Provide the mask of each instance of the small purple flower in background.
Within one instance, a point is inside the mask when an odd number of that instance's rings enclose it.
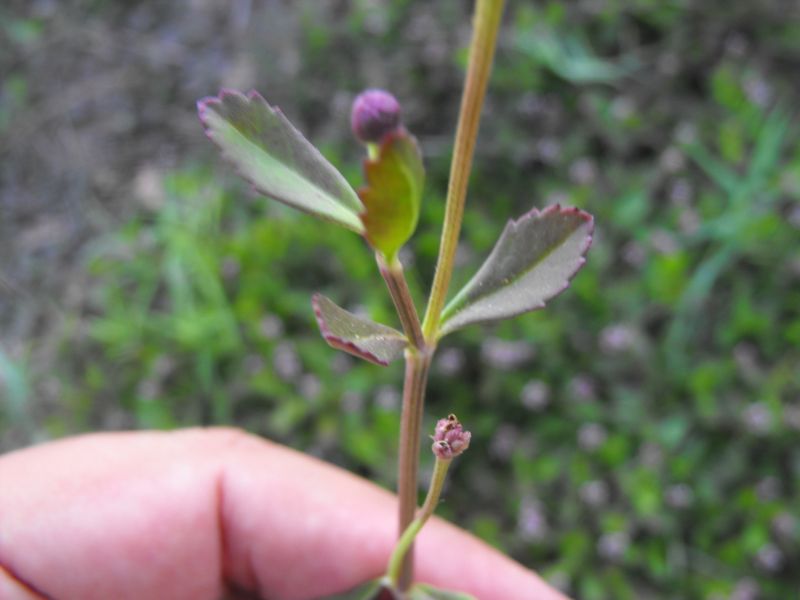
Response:
[[[344,393],[341,399],[341,403],[343,410],[347,413],[356,413],[361,412],[364,408],[364,395],[360,392],[351,390]]]
[[[318,398],[322,392],[323,387],[321,382],[317,376],[309,373],[307,373],[301,376],[298,386],[298,391],[300,395],[309,400],[313,400]]]
[[[464,353],[460,348],[446,348],[440,352],[439,358],[436,364],[436,370],[443,375],[448,376],[452,376],[458,374],[464,367],[466,360]]]
[[[570,179],[575,183],[579,185],[589,185],[595,181],[597,174],[597,168],[594,162],[588,158],[580,158],[571,164],[569,170]]]
[[[607,483],[601,480],[593,480],[585,483],[580,487],[579,494],[581,500],[589,506],[594,507],[598,507],[607,503],[610,495],[610,492]]]
[[[749,405],[744,411],[742,418],[743,423],[750,432],[756,434],[764,434],[768,432],[772,425],[772,416],[767,405],[758,401]]]
[[[397,129],[401,122],[401,109],[399,103],[393,95],[385,91],[376,89],[371,89],[363,92],[357,96],[353,104],[351,115],[351,124],[353,133],[357,139],[364,143],[379,143],[385,135]]]
[[[490,451],[492,455],[501,460],[509,460],[518,444],[518,432],[515,426],[509,425],[500,425],[491,440]]]
[[[683,483],[670,486],[666,491],[665,496],[665,500],[668,506],[675,509],[680,509],[689,507],[692,503],[694,499],[694,491],[686,484]]]
[[[300,359],[293,345],[289,342],[282,342],[277,345],[273,351],[273,367],[278,377],[285,381],[293,380],[299,376],[302,370]]]
[[[590,376],[583,374],[574,376],[568,383],[568,392],[569,397],[580,403],[585,403],[592,402],[596,398],[594,381]]]
[[[600,347],[603,352],[611,354],[624,352],[631,349],[635,341],[635,333],[630,326],[623,324],[614,324],[603,329],[600,334]]]
[[[761,569],[768,572],[774,572],[780,570],[784,563],[784,556],[780,549],[775,544],[768,542],[761,547],[757,552],[756,557],[756,562]]]
[[[798,536],[798,526],[797,519],[791,514],[787,512],[783,512],[774,517],[771,524],[773,530],[777,536],[787,541],[792,541]]]
[[[607,431],[602,425],[595,423],[589,423],[582,426],[578,432],[578,444],[580,448],[586,451],[592,451],[597,449],[604,444],[607,438]]]
[[[638,460],[641,461],[642,465],[651,468],[655,468],[661,466],[664,461],[664,450],[658,445],[651,442],[645,442],[640,448],[638,454]]]
[[[401,402],[401,392],[395,387],[391,385],[382,385],[377,392],[374,401],[377,406],[388,411],[397,411]]]
[[[532,411],[541,411],[549,404],[550,398],[550,388],[543,380],[533,379],[524,386],[521,393],[521,401],[524,407]]]
[[[434,436],[432,436],[433,442],[432,449],[437,458],[445,460],[449,460],[463,453],[469,446],[471,438],[471,432],[465,431],[455,415],[451,413],[447,418],[441,419],[436,423]]]
[[[280,318],[271,314],[266,314],[261,320],[259,324],[259,331],[264,338],[269,339],[275,339],[281,337],[284,332],[284,324]]]
[[[537,542],[544,541],[547,537],[549,529],[544,515],[538,503],[530,501],[526,501],[521,505],[518,516],[518,522],[517,526],[520,537],[526,541]]]
[[[750,578],[746,578],[739,581],[736,585],[730,596],[730,600],[756,600],[759,596],[759,588],[756,582]]]
[[[668,146],[659,158],[659,164],[662,169],[669,174],[673,174],[678,172],[685,168],[686,162],[683,152],[677,146]]]
[[[523,341],[509,341],[496,338],[487,338],[481,346],[481,356],[484,361],[491,366],[500,370],[509,371],[519,367],[533,359],[536,353],[533,347],[530,343]]]
[[[599,539],[597,543],[597,549],[600,556],[607,560],[615,562],[622,559],[630,544],[630,540],[628,534],[624,532],[604,533]]]

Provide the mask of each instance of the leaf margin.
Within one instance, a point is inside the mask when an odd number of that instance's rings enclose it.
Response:
[[[489,254],[472,277],[446,305],[441,314],[437,339],[468,325],[491,322],[512,318],[545,307],[548,302],[562,293],[569,287],[573,278],[586,262],[586,255],[593,242],[595,224],[594,217],[589,213],[577,207],[569,207],[563,208],[557,203],[541,209],[534,208],[516,219],[509,219]],[[458,314],[470,306],[477,304],[487,294],[463,306],[457,306],[461,301],[479,281],[479,277],[495,259],[499,250],[509,236],[513,236],[514,231],[532,219],[540,220],[554,213],[563,214],[573,213],[588,225],[574,268],[565,275],[563,286],[531,307],[495,317],[480,318],[448,326]],[[514,282],[527,273],[559,246],[555,246],[531,267],[515,277]]]
[[[258,194],[265,196],[307,214],[344,227],[361,235],[366,233],[359,215],[364,209],[363,204],[355,191],[343,175],[286,117],[279,107],[272,106],[255,88],[246,93],[235,89],[222,87],[216,96],[207,96],[200,99],[196,103],[198,114],[206,135],[218,149],[225,160],[234,168],[238,175],[248,182]],[[328,192],[322,190],[334,202],[350,213],[348,217],[337,217],[328,213],[317,212],[307,207],[279,197],[265,189],[263,185],[258,182],[255,177],[244,172],[236,159],[218,138],[219,131],[214,131],[209,113],[214,112],[250,144],[258,146],[237,128],[230,123],[214,106],[224,106],[228,98],[234,98],[248,106],[255,102],[263,106],[271,117],[275,117],[301,144],[305,144],[313,156],[329,171],[328,175],[337,179],[339,184],[348,191],[347,197],[335,197]],[[273,160],[280,161],[272,157],[268,151],[258,147]],[[286,168],[302,178],[291,167]],[[309,182],[313,187],[319,187],[315,183]]]
[[[390,327],[356,315],[340,307],[329,298],[319,293],[315,293],[311,300],[315,317],[322,336],[328,344],[332,347],[381,366],[387,366],[394,360],[401,357],[405,348],[409,343],[407,337],[397,330]],[[386,359],[333,332],[329,325],[330,318],[324,314],[326,308],[335,310],[340,315],[362,324],[384,332],[386,336],[396,338],[399,343],[397,350]]]

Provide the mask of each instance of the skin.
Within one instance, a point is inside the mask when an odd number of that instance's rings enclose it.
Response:
[[[343,591],[383,574],[395,537],[396,500],[392,494],[339,468],[234,429],[193,429],[169,433],[153,432],[91,434],[21,450],[0,457],[0,598],[6,600],[51,598],[68,600],[165,598],[194,600],[242,597],[293,600],[316,598]],[[417,539],[417,580],[470,593],[483,600],[565,600],[539,577],[467,533],[442,520],[432,519]]]

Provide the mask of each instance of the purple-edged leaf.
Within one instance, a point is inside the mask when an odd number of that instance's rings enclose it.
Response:
[[[408,344],[407,338],[400,332],[392,328],[355,315],[338,306],[328,298],[316,293],[312,299],[312,304],[321,333],[329,345],[379,365],[386,366],[392,361],[402,356],[404,350]]]
[[[475,597],[465,593],[438,589],[426,584],[417,584],[411,588],[408,594],[408,600],[477,600]]]
[[[356,193],[341,174],[322,155],[286,118],[280,110],[271,106],[254,90],[246,95],[234,90],[223,90],[218,97],[205,98],[198,102],[198,113],[209,137],[221,150],[223,154],[260,193],[306,212],[337,223],[358,233],[365,232],[359,215],[364,209]]]
[[[425,175],[420,151],[415,138],[402,128],[383,136],[377,156],[364,161],[366,185],[358,191],[365,208],[361,216],[366,232],[365,236],[372,246],[379,251],[391,262],[398,251],[415,231],[418,220]]]
[[[503,319],[544,307],[545,302],[567,288],[570,280],[585,262],[585,255],[591,245],[594,223],[592,215],[575,208],[565,208],[555,205],[540,211],[534,209],[516,221],[510,220],[488,258],[476,274],[445,308],[442,314],[441,336],[469,324]]]

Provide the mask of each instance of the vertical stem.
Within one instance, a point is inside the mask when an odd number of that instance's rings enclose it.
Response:
[[[444,222],[437,265],[430,297],[423,324],[423,331],[427,340],[433,341],[437,333],[441,314],[451,277],[454,259],[463,216],[463,210],[483,103],[493,60],[497,37],[504,6],[504,0],[477,0],[474,15],[474,28],[470,46],[467,73],[462,99],[451,167]]]
[[[414,521],[406,528],[395,547],[389,562],[387,574],[392,585],[397,588],[400,577],[402,562],[411,547],[416,536],[434,512],[439,500],[451,459],[442,459],[437,456],[430,485],[425,502]]]
[[[406,363],[401,420],[398,468],[398,487],[399,509],[398,517],[399,535],[403,533],[412,521],[417,507],[417,485],[421,424],[423,414],[424,396],[432,354],[427,350],[419,351],[409,348],[405,353]],[[413,578],[413,547],[409,547],[399,578],[399,589],[405,591],[409,586]]]
[[[404,532],[412,521],[417,507],[417,486],[421,423],[423,416],[424,396],[433,349],[426,344],[416,310],[400,262],[395,258],[388,265],[381,253],[376,253],[376,259],[410,344],[405,353],[405,365],[398,463],[398,537]],[[413,547],[410,547],[398,569],[401,590],[407,589],[413,580]]]

